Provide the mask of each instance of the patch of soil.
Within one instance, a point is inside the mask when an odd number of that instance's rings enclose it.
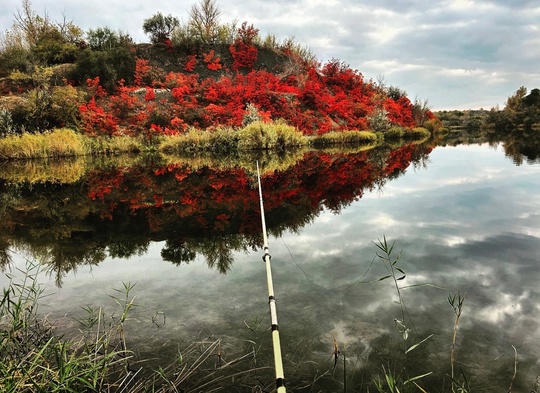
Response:
[[[206,45],[188,48],[176,47],[169,47],[163,44],[138,44],[136,47],[136,56],[149,61],[149,63],[153,68],[162,70],[166,74],[170,72],[177,72],[188,73],[185,69],[189,56],[196,55],[197,63],[192,73],[199,75],[201,79],[211,78],[218,79],[222,76],[231,74],[232,70],[233,59],[229,49],[229,45],[225,44]],[[278,53],[268,48],[258,48],[258,54],[257,59],[254,65],[254,69],[259,70],[264,70],[276,74],[284,73],[290,60],[286,55]],[[218,70],[210,70],[202,58],[212,50],[216,53],[214,57],[219,57],[222,68]],[[250,70],[241,70],[239,72],[246,73]]]

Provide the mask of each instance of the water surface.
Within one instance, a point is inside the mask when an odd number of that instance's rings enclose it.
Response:
[[[332,340],[335,335],[347,362],[348,391],[363,391],[373,376],[382,375],[382,369],[398,368],[405,364],[411,376],[433,372],[420,383],[430,391],[449,391],[450,351],[455,317],[447,296],[459,294],[466,297],[456,340],[456,367],[461,367],[476,391],[508,390],[517,352],[518,370],[513,386],[518,392],[531,390],[539,372],[540,165],[526,162],[518,166],[505,155],[502,145],[479,145],[440,146],[418,152],[418,147],[394,153],[358,153],[349,160],[316,156],[302,163],[305,171],[294,176],[276,171],[262,177],[268,213],[269,241],[287,383],[293,390],[343,391],[342,363],[332,371]],[[102,204],[95,212],[81,213],[80,232],[70,229],[70,236],[54,235],[74,256],[76,247],[85,250],[77,265],[60,269],[42,279],[52,295],[45,300],[41,311],[59,320],[59,330],[69,332],[78,326],[74,319],[85,315],[80,308],[89,304],[115,308],[110,296],[122,283],[135,283],[136,306],[126,331],[136,352],[164,362],[192,341],[218,338],[222,340],[225,361],[254,343],[260,346],[260,361],[269,363],[269,325],[266,280],[258,230],[257,192],[252,176],[238,170],[224,173],[205,171],[206,178],[219,176],[221,187],[213,184],[192,195],[182,189],[182,195],[173,196],[178,183],[167,183],[174,177],[178,182],[192,181],[184,170],[170,169],[170,178],[162,177],[138,191],[136,199],[124,180],[88,189],[82,187],[81,200],[93,194],[95,205]],[[394,255],[407,277],[399,282],[404,301],[404,316],[392,280],[378,280],[388,274],[377,254],[375,243],[385,238],[395,244]],[[24,266],[25,258],[34,258],[37,249],[49,257],[53,266],[56,259],[42,249],[55,247],[22,236],[8,242],[14,266]],[[406,348],[430,335],[434,335],[406,357],[403,353],[403,336],[394,319],[402,320],[411,331],[405,344]],[[188,206],[190,198],[198,198],[191,216],[177,206]],[[232,207],[218,220],[220,197]],[[315,173],[330,159],[334,160],[326,168],[339,165],[335,171]],[[164,327],[152,323],[152,316],[166,316]],[[114,244],[105,234],[117,232],[122,244]],[[242,183],[241,191],[230,189],[233,179]],[[122,195],[113,210],[110,194]],[[92,213],[104,220],[99,225],[87,217]],[[120,177],[94,173],[101,181]],[[205,201],[205,190],[213,189],[212,201]],[[73,202],[73,189],[61,190]],[[145,210],[144,202],[162,210]],[[350,162],[364,169],[353,172]],[[41,185],[55,190],[54,184]]]

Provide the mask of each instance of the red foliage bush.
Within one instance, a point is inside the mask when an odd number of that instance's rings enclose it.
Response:
[[[197,60],[196,55],[190,55],[189,57],[188,55],[184,68],[184,70],[188,72],[193,72],[197,63]]]
[[[207,64],[207,68],[211,70],[218,70],[222,68],[221,59],[217,56],[215,56],[215,54],[214,50],[210,50],[207,54],[203,54],[203,61]]]
[[[232,70],[238,70],[243,68],[248,70],[252,70],[258,55],[258,51],[254,44],[254,40],[258,34],[259,30],[253,27],[253,25],[247,26],[247,22],[244,22],[237,32],[237,36],[234,43],[230,45],[229,49],[234,61],[232,65]]]
[[[100,84],[100,78],[98,77],[94,77],[96,78],[90,79],[90,78],[86,80],[86,88],[88,95],[90,98],[97,97],[104,97],[108,94],[107,93],[102,87]]]
[[[267,119],[282,118],[306,134],[322,134],[330,131],[356,129],[363,130],[368,128],[367,117],[380,102],[380,93],[371,82],[365,82],[361,73],[334,59],[321,66],[312,65],[302,74],[281,76],[262,70],[253,70],[258,51],[253,42],[258,33],[257,29],[244,23],[238,31],[235,41],[230,47],[234,62],[232,68],[249,72],[222,76],[218,79],[200,79],[198,74],[193,73],[197,63],[197,55],[189,55],[184,66],[186,73],[172,72],[160,79],[159,84],[165,90],[157,101],[154,88],[159,83],[151,80],[152,70],[147,61],[142,59],[137,60],[134,78],[136,85],[146,86],[146,94],[120,83],[115,94],[109,97],[99,84],[99,78],[87,80],[88,96],[96,100],[81,107],[84,131],[91,134],[102,133],[111,134],[120,126],[133,132],[183,132],[187,126],[203,127],[215,127],[220,125],[241,126],[247,103],[254,104]],[[383,98],[383,105],[391,122],[406,127],[416,126],[412,113],[413,106],[407,97],[397,99]],[[199,57],[211,71],[222,68],[221,60],[213,49]]]
[[[108,113],[101,107],[97,105],[94,97],[92,97],[88,103],[84,104],[79,107],[82,121],[82,127],[85,133],[90,136],[104,135],[114,135],[118,129],[118,125],[116,120],[110,112]]]
[[[116,94],[111,96],[109,99],[110,106],[113,112],[114,116],[120,119],[127,119],[133,111],[137,105],[138,101],[137,97],[131,94],[134,89],[123,85],[123,81],[120,81],[119,85],[116,91]]]
[[[156,97],[155,92],[153,88],[146,87],[145,100],[146,101],[153,101],[155,98]]]
[[[149,75],[152,68],[149,64],[148,60],[142,59],[137,59],[136,62],[134,77],[134,84],[137,86],[142,86],[145,79],[147,79]]]

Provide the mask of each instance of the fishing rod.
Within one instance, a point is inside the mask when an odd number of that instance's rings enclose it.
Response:
[[[285,393],[286,389],[284,385],[284,375],[278,326],[276,302],[274,294],[271,266],[271,256],[269,250],[264,211],[263,198],[258,160],[257,163],[257,172],[260,206],[261,217],[264,247],[264,254],[263,259],[266,266],[266,272],[269,297],[269,304],[271,320],[272,339],[273,345],[274,361],[276,380],[277,393]]]

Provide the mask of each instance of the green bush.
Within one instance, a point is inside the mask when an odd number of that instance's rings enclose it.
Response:
[[[15,134],[15,125],[10,111],[4,108],[0,108],[0,138]]]
[[[12,71],[28,71],[31,67],[31,54],[29,50],[21,46],[11,46],[6,48],[0,52],[0,77],[9,75]]]
[[[239,139],[238,150],[261,149],[283,149],[288,147],[307,145],[307,138],[299,131],[294,127],[289,125],[282,121],[270,122],[255,121],[238,131]]]
[[[90,78],[91,79],[99,76],[101,85],[109,92],[113,92],[117,86],[119,80],[123,79],[127,85],[133,82],[136,62],[135,55],[130,51],[128,47],[118,47],[110,51],[94,51],[88,48],[80,52],[70,76],[74,80],[82,85]]]
[[[334,131],[321,135],[314,137],[311,141],[312,145],[316,147],[323,147],[340,144],[373,144],[377,143],[378,138],[376,133],[368,131],[346,130],[348,131]]]
[[[417,139],[422,139],[430,136],[432,134],[426,128],[422,127],[417,127],[410,130],[404,134],[404,137],[412,138]]]
[[[405,132],[404,128],[399,126],[394,126],[390,128],[385,132],[384,133],[384,138],[387,139],[399,139],[403,137]]]
[[[32,51],[33,56],[42,64],[52,65],[73,62],[76,58],[79,49],[75,44],[67,42],[61,36],[45,37],[38,41]]]
[[[84,94],[72,86],[68,85],[64,86],[58,86],[53,88],[52,92],[51,117],[54,122],[54,126],[63,126],[76,128],[79,124],[79,107],[84,101]]]
[[[424,126],[427,130],[431,132],[431,133],[440,131],[442,127],[442,123],[439,119],[435,118],[425,121]]]

